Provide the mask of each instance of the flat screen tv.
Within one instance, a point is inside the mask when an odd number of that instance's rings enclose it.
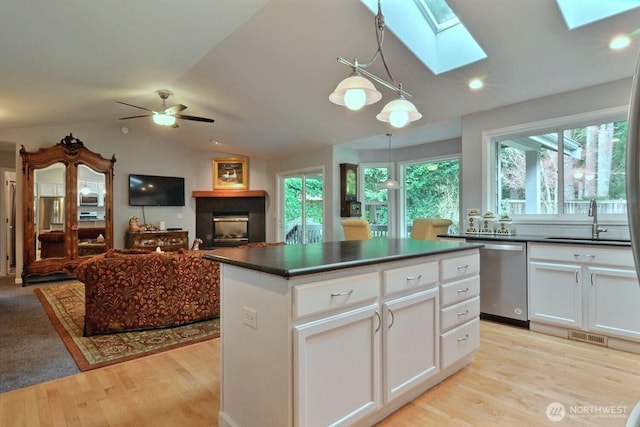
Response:
[[[185,193],[184,178],[178,177],[156,176],[149,175],[129,174],[129,206],[185,206]]]

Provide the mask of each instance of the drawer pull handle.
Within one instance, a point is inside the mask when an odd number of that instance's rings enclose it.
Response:
[[[457,339],[458,342],[463,342],[468,340],[469,336],[467,333],[464,337],[460,338]]]
[[[574,257],[580,257],[595,258],[596,256],[597,255],[589,254],[576,254],[578,253],[574,254]]]
[[[380,330],[381,324],[382,323],[381,320],[380,314],[376,311],[375,310],[375,314],[378,321],[378,324],[376,328],[374,333],[376,333]]]
[[[463,316],[465,316],[469,314],[469,310],[468,309],[464,312],[458,313],[457,314],[458,317]]]
[[[464,270],[468,269],[469,265],[467,264],[463,265],[461,265],[457,266],[457,270],[460,271],[460,270]]]
[[[419,281],[421,279],[422,275],[421,274],[417,276],[410,276],[405,279],[408,281]]]
[[[351,290],[343,292],[335,293],[331,293],[330,296],[332,297],[347,296],[352,294],[353,293],[353,289],[351,289]]]
[[[579,278],[578,273],[579,275],[579,270],[576,270],[575,273],[575,281],[577,286],[579,283]]]
[[[458,295],[459,294],[463,293],[467,293],[469,290],[468,286],[467,288],[463,289],[461,289],[457,290]]]
[[[393,314],[392,310],[388,309],[388,313],[390,314],[391,319],[391,323],[389,324],[387,329],[389,329],[393,326],[395,319],[394,312]]]

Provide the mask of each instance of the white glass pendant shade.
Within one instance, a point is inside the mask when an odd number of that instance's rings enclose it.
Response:
[[[156,124],[164,126],[172,126],[176,123],[176,118],[173,116],[169,114],[162,113],[158,113],[154,112],[152,119]]]
[[[351,110],[358,110],[367,105],[373,104],[381,99],[382,95],[369,80],[359,75],[355,74],[341,81],[337,86],[335,90],[329,97],[330,101],[335,104],[345,106]]]
[[[408,123],[418,120],[422,117],[422,114],[418,112],[414,104],[402,97],[401,97],[386,104],[383,110],[375,117],[380,121],[389,123],[394,127],[399,128],[404,126]]]
[[[383,182],[379,185],[379,189],[383,189],[394,190],[400,189],[400,184],[395,180],[391,178],[389,178]]]

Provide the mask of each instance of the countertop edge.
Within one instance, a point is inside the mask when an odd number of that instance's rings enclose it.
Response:
[[[286,278],[291,278],[342,269],[367,266],[382,263],[398,261],[447,253],[478,249],[484,246],[480,243],[466,243],[455,246],[444,247],[417,252],[407,253],[400,253],[376,257],[371,257],[363,259],[308,265],[295,268],[281,268],[268,265],[263,265],[219,254],[213,251],[203,255],[207,259],[218,262],[278,276]],[[262,250],[273,250],[278,251],[278,247],[274,248],[264,248],[244,249],[249,250],[259,249]]]
[[[623,239],[611,239],[603,238],[599,239],[579,238],[573,237],[551,236],[519,235],[473,234],[444,234],[436,236],[440,238],[454,238],[465,239],[468,241],[482,241],[523,242],[527,243],[532,242],[550,244],[565,244],[588,245],[605,246],[630,247],[630,241]]]

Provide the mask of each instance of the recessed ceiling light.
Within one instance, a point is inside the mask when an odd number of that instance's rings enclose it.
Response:
[[[631,44],[631,39],[629,36],[625,35],[620,35],[615,37],[611,40],[609,44],[609,48],[613,50],[619,50],[623,49],[627,47]]]
[[[221,144],[220,141],[213,139],[208,140],[214,145],[219,145]]]
[[[474,78],[470,80],[468,84],[468,87],[473,90],[477,90],[481,89],[484,85],[484,83],[482,79],[480,78]]]

